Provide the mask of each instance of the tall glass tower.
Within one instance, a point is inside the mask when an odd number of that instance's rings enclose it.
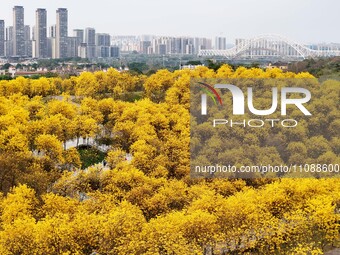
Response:
[[[24,25],[24,8],[21,6],[15,6],[13,9],[13,55],[16,56],[24,56],[25,54],[25,46]]]
[[[5,24],[4,20],[0,20],[0,56],[5,56]]]
[[[55,57],[58,58],[66,58],[67,56],[67,48],[68,28],[68,12],[66,8],[59,8],[56,13],[57,15],[56,22],[56,52]]]
[[[47,57],[47,13],[46,9],[37,9],[36,11],[36,15],[35,36],[34,41],[35,39],[35,47],[36,57],[39,58],[43,58]]]

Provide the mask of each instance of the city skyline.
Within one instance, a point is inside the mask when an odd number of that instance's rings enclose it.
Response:
[[[116,58],[120,56],[114,48],[119,47],[118,51],[129,52],[137,52],[147,54],[169,55],[170,54],[212,56],[240,57],[241,55],[246,58],[281,57],[305,58],[307,56],[339,56],[340,43],[321,43],[306,45],[300,44],[283,36],[275,35],[258,36],[250,39],[246,38],[236,38],[234,46],[232,48],[228,46],[226,37],[216,37],[213,45],[212,40],[206,37],[175,36],[156,36],[152,35],[128,36],[112,36],[108,33],[99,33],[94,26],[88,27],[81,29],[71,29],[69,25],[69,9],[57,7],[55,24],[48,26],[47,21],[48,14],[46,8],[37,8],[35,12],[35,26],[27,25],[25,18],[25,6],[13,6],[13,26],[6,26],[6,39],[0,38],[0,48],[5,48],[0,55],[2,57],[47,58],[72,58],[77,57],[90,59],[103,58]],[[0,32],[4,32],[4,24],[2,20]],[[70,30],[74,30],[72,36]]]
[[[340,34],[333,31],[337,31],[337,11],[340,7],[340,3],[335,0],[327,0],[322,2],[314,0],[306,0],[298,1],[288,0],[281,4],[266,0],[253,2],[249,0],[231,1],[224,1],[216,0],[208,4],[204,1],[198,0],[194,1],[190,0],[182,1],[175,0],[170,2],[150,0],[146,3],[134,0],[126,2],[113,2],[106,0],[97,0],[95,6],[88,1],[83,1],[81,4],[63,0],[56,1],[52,3],[40,0],[29,4],[22,1],[11,1],[5,0],[1,2],[0,19],[5,19],[5,26],[12,26],[12,8],[16,5],[23,6],[25,10],[25,24],[32,27],[35,23],[35,12],[39,7],[47,10],[47,23],[48,27],[56,23],[56,9],[61,8],[67,8],[69,13],[69,37],[74,29],[90,27],[94,27],[98,33],[108,33],[112,35],[140,35],[147,34],[156,35],[213,37],[217,36],[226,37],[227,43],[234,43],[235,38],[250,38],[259,34],[277,33],[286,36],[302,43],[317,43],[321,42],[334,43],[340,42]]]

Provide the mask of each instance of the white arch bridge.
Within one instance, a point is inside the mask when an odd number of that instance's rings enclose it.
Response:
[[[249,39],[236,39],[236,45],[232,48],[224,50],[200,50],[198,55],[207,57],[212,56],[219,56],[232,59],[236,59],[238,58],[243,59],[254,58],[252,59],[269,58],[298,59],[313,58],[317,57],[340,56],[340,47],[332,46],[322,47],[322,49],[312,49],[294,41],[288,39],[282,36],[278,35],[263,35]]]

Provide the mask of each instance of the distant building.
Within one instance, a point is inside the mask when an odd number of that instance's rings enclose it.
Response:
[[[157,50],[157,54],[164,55],[167,53],[167,49],[166,44],[158,44],[156,48]]]
[[[320,44],[316,44],[306,45],[306,47],[312,50],[315,50],[325,52],[340,51],[340,43],[318,43]]]
[[[59,8],[56,12],[57,16],[56,21],[57,22],[56,27],[56,51],[55,58],[66,58],[67,56],[67,48],[68,48],[67,44],[68,40],[68,10],[65,8]]]
[[[147,50],[147,54],[150,55],[150,54],[154,54],[154,50],[152,46],[149,46]]]
[[[120,56],[120,48],[117,46],[111,46],[110,49],[110,57],[113,58],[119,58]]]
[[[6,27],[5,42],[5,54],[8,58],[9,57],[13,56],[13,26],[8,26],[10,27]]]
[[[205,38],[194,38],[194,54],[199,54],[197,53],[201,50],[207,49],[211,49],[212,47],[212,43],[211,39]]]
[[[125,52],[140,51],[140,40],[135,36],[112,36],[111,45],[114,45],[119,47],[120,49],[120,51]]]
[[[5,56],[5,24],[4,20],[0,20],[0,57]]]
[[[96,54],[98,58],[109,58],[110,56],[110,51],[111,37],[109,34],[103,33],[96,33],[95,36],[95,42],[97,50]]]
[[[205,65],[183,65],[179,68],[182,69],[188,69],[193,70],[199,67],[204,66]]]
[[[96,51],[96,56],[99,58],[109,58],[110,56],[110,47],[108,46],[96,46],[97,52]]]
[[[82,29],[74,29],[73,32],[73,36],[76,37],[77,37],[77,42],[78,40],[79,44],[84,42],[84,30]]]
[[[15,6],[13,9],[13,55],[16,56],[24,56],[25,54],[25,36],[24,15],[24,10],[23,6]]]
[[[55,38],[56,36],[56,25],[53,25],[49,27],[49,37]]]
[[[97,57],[96,46],[94,45],[87,45],[86,54],[87,52],[86,58],[91,59],[92,59]]]
[[[47,39],[47,57],[55,59],[56,57],[56,25],[53,25],[49,27],[49,35]]]
[[[282,63],[278,62],[279,63],[273,63],[275,64],[270,63],[266,66],[264,67],[267,69],[279,68],[280,69],[285,71],[288,70],[288,65],[286,63]]]
[[[96,33],[95,36],[95,45],[98,46],[110,46],[111,42],[111,36],[109,34],[103,33]]]
[[[56,38],[54,37],[48,37],[47,40],[47,57],[52,58],[56,58]]]
[[[187,44],[185,47],[185,54],[194,54],[194,48],[193,44]]]
[[[36,40],[36,36],[35,35],[36,32],[35,29],[36,31],[35,26],[32,26],[32,36],[31,37],[32,41],[35,41]]]
[[[226,50],[227,48],[226,38],[224,37],[215,37],[215,45],[214,49],[217,50]]]
[[[24,56],[28,57],[32,57],[32,45],[31,34],[31,30],[29,25],[25,25],[24,28]]]
[[[78,45],[78,56],[81,58],[87,58],[87,44],[85,43],[81,43],[79,47]]]
[[[168,54],[196,54],[202,49],[211,49],[211,40],[206,38],[190,37],[154,37],[151,44],[148,48],[147,54],[163,54],[161,55]],[[144,46],[148,46],[141,42],[140,52],[146,53],[145,52]]]
[[[67,37],[67,57],[71,57],[73,58],[78,56],[78,50],[77,41],[77,37]]]
[[[152,46],[151,45],[151,41],[141,41],[140,44],[140,53],[147,54],[148,52],[148,47]]]
[[[86,54],[87,54],[86,58],[90,59],[98,57],[97,56],[96,52],[95,35],[96,35],[95,30],[94,28],[86,28],[85,31],[85,36],[84,40],[87,45],[87,47]]]
[[[87,43],[88,46],[94,46],[96,45],[95,42],[96,35],[95,30],[94,28],[86,28],[85,31],[85,38],[84,42]]]
[[[84,40],[84,30],[82,29],[74,29],[73,32],[73,36],[76,37],[76,42],[77,56],[80,57],[78,54],[78,49],[82,42],[83,44]]]
[[[47,53],[47,13],[46,9],[37,9],[36,12],[36,22],[34,32],[34,36],[33,40],[35,41],[35,57],[40,58],[45,58],[48,56]]]

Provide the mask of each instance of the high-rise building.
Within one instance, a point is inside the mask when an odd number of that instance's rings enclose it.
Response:
[[[187,44],[185,47],[185,54],[193,54],[194,50],[194,48],[192,44]]]
[[[35,32],[36,28],[34,25],[32,28],[32,40],[35,41],[36,39],[36,35],[35,37],[36,30]]]
[[[47,57],[52,58],[56,58],[56,25],[51,25],[53,26],[49,26],[49,29],[47,41]]]
[[[8,57],[13,56],[13,26],[8,26],[10,27],[6,27],[5,42],[5,55]]]
[[[76,47],[77,51],[76,49],[77,55],[78,57],[82,57],[77,53],[79,52],[78,49],[80,46],[84,41],[84,30],[82,29],[74,29],[73,31],[73,35],[76,39]]]
[[[24,28],[24,56],[28,57],[32,57],[32,45],[31,34],[31,30],[29,25],[25,25]]]
[[[3,56],[5,56],[5,24],[4,20],[0,20],[0,57]]]
[[[13,41],[13,26],[8,26],[7,28],[6,26],[6,30],[5,39],[7,41]]]
[[[205,38],[194,38],[194,54],[198,54],[200,50],[211,49],[211,39]]]
[[[111,36],[109,34],[103,33],[97,33],[95,36],[95,45],[98,46],[110,46],[111,42]]]
[[[34,36],[33,40],[35,41],[35,57],[40,58],[46,58],[47,56],[47,13],[46,9],[37,9],[36,12],[36,20]]]
[[[80,46],[80,44],[84,42],[84,30],[82,29],[74,29],[73,32],[73,36],[77,38],[76,41],[77,41],[77,45]]]
[[[174,39],[174,46],[175,54],[183,54],[183,51],[182,38],[177,37],[175,38]]]
[[[85,43],[81,43],[79,47],[78,45],[78,55],[80,58],[84,58],[84,60],[87,56],[87,44]]]
[[[88,46],[94,46],[95,44],[95,34],[96,36],[95,29],[93,28],[86,28],[85,31],[85,41],[83,42],[87,43]]]
[[[97,33],[95,36],[95,42],[97,50],[97,57],[102,58],[109,58],[110,56],[110,50],[111,38],[109,34],[101,33]]]
[[[24,8],[21,6],[15,6],[13,9],[13,55],[18,56],[24,56],[25,54],[25,50],[24,25]]]
[[[99,58],[109,58],[110,56],[110,47],[108,46],[96,46],[96,57]]]
[[[215,47],[213,47],[217,50],[226,50],[227,45],[226,42],[226,38],[224,37],[215,37]]]
[[[54,38],[56,37],[56,25],[53,25],[49,27],[49,37]]]
[[[48,37],[47,40],[47,57],[50,58],[54,58],[52,59],[56,58],[56,38],[54,37]]]
[[[120,56],[120,48],[117,46],[111,46],[110,49],[110,57],[113,58],[119,58]]]
[[[151,45],[151,41],[141,41],[140,44],[140,52],[144,54],[147,54],[148,52],[148,47],[152,46]]]
[[[167,44],[158,44],[156,48],[156,54],[165,55],[167,50],[166,45]]]
[[[95,29],[93,28],[86,28],[85,31],[85,43],[87,44],[87,48],[86,52],[87,54],[87,58],[92,59],[92,58],[96,58],[96,54],[95,37]]]
[[[86,58],[91,59],[95,58],[97,57],[96,46],[94,45],[87,45],[87,49],[86,51],[87,55]]]
[[[78,52],[77,39],[76,37],[68,37],[67,40],[67,57],[76,57],[78,56]]]
[[[56,51],[55,58],[65,58],[67,57],[67,53],[68,47],[67,48],[68,36],[68,10],[65,8],[59,8],[56,12]]]

